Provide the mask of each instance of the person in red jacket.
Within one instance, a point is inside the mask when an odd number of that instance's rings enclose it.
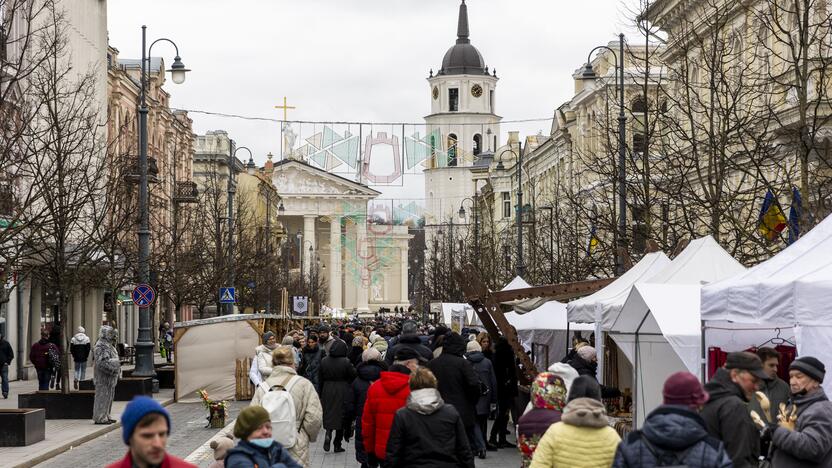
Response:
[[[362,417],[362,433],[363,441],[368,460],[366,467],[376,467],[386,458],[386,448],[389,435],[396,412],[405,405],[410,392],[409,383],[409,374],[418,368],[420,358],[419,353],[410,348],[403,348],[397,351],[393,364],[388,371],[380,373],[380,378],[369,387]]]
[[[171,427],[170,415],[160,403],[151,398],[144,396],[137,396],[127,405],[121,418],[123,442],[130,448],[124,458],[107,466],[107,468],[196,468],[195,466],[166,452],[166,446]]]
[[[51,374],[50,360],[49,356],[50,350],[57,353],[58,349],[54,344],[49,341],[49,334],[46,330],[42,330],[40,340],[31,346],[29,358],[36,370],[38,379],[38,390],[48,390],[50,382]]]

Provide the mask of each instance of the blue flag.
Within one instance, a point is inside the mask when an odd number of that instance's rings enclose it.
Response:
[[[787,244],[790,245],[796,241],[800,236],[800,226],[799,228],[800,215],[802,208],[802,199],[799,190],[795,187],[793,187],[793,196],[788,218],[789,226],[789,230]]]

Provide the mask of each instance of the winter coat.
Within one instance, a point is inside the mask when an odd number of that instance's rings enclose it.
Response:
[[[794,432],[778,426],[772,434],[773,455],[771,464],[776,468],[789,468],[832,467],[832,403],[828,399],[822,387],[811,394],[796,396],[793,403],[797,406],[798,416]]]
[[[362,361],[362,354],[364,350],[363,347],[357,346],[352,346],[349,351],[348,359],[353,366],[358,366]]]
[[[317,391],[320,391],[319,378],[319,369],[323,354],[320,347],[310,348],[306,345],[302,350],[301,363],[298,370],[299,374],[303,376],[312,382]]]
[[[615,430],[609,424],[603,404],[596,400],[588,398],[578,398],[571,401],[564,409],[561,421],[551,426],[545,433],[537,446],[530,467],[535,468],[565,467],[576,468],[604,468],[611,467],[620,438]]]
[[[346,395],[350,390],[350,385],[355,377],[355,370],[346,357],[347,353],[347,346],[342,340],[336,340],[331,347],[329,355],[322,359],[319,371],[319,379],[321,390],[321,398],[323,409],[323,427],[328,430],[339,430],[345,426],[345,401]]]
[[[14,352],[9,342],[4,339],[0,339],[0,367],[5,364],[9,366],[14,358]]]
[[[269,448],[265,449],[254,445],[245,440],[240,440],[238,444],[229,450],[225,459],[225,468],[304,468],[292,458],[287,450],[282,447],[278,442],[274,442]]]
[[[74,362],[87,362],[91,348],[90,339],[85,333],[77,333],[72,338],[70,342],[70,352],[73,358]]]
[[[522,466],[526,468],[530,466],[533,455],[542,437],[549,428],[554,424],[561,421],[563,408],[566,403],[567,389],[562,378],[550,374],[551,378],[541,381],[540,376],[531,383],[530,404],[533,408],[519,418],[517,432],[517,446],[521,455]]]
[[[308,448],[310,443],[315,441],[322,425],[322,406],[317,393],[309,380],[301,377],[293,386],[290,393],[295,406],[296,420],[299,429],[295,445],[288,449],[290,455],[304,466],[308,465],[309,452]],[[293,368],[285,366],[274,366],[269,377],[264,383],[270,388],[282,384],[288,377],[298,375]],[[250,403],[250,405],[260,405],[265,392],[259,385]]]
[[[272,353],[274,349],[269,349],[266,345],[262,344],[255,347],[255,355],[257,362],[257,367],[263,381],[265,381],[270,375],[272,371]]]
[[[466,354],[466,357],[473,367],[478,377],[480,382],[488,388],[488,392],[483,395],[481,394],[476,404],[476,415],[484,415],[490,413],[490,404],[497,404],[497,391],[496,376],[491,361],[481,352],[471,352]]]
[[[159,468],[196,468],[196,466],[170,454],[167,454],[159,466]],[[107,466],[106,468],[133,468],[134,466],[130,451],[128,450],[127,454],[122,459]],[[227,468],[229,465],[225,464]]]
[[[428,388],[414,391],[408,398],[406,406],[397,411],[392,426],[386,450],[386,461],[389,466],[399,468],[421,467],[442,468],[474,468],[473,456],[462,420],[454,407],[445,403],[436,389]]]
[[[759,431],[751,418],[748,406],[748,402],[742,389],[736,384],[730,380],[730,374],[728,370],[720,368],[709,382],[704,386],[710,397],[700,414],[710,435],[722,441],[736,468],[757,468],[760,451],[760,442]]]
[[[722,442],[707,433],[704,421],[697,413],[685,407],[672,405],[665,405],[659,407],[648,415],[641,430],[629,434],[626,440],[619,445],[612,468],[650,468],[675,464],[696,468],[729,468],[733,466]]]
[[[386,458],[386,449],[391,428],[396,412],[404,406],[410,393],[409,384],[409,375],[396,372],[381,372],[379,380],[371,385],[368,390],[361,420],[363,444],[366,452],[375,454],[377,458],[382,459]]]
[[[445,337],[442,354],[426,365],[433,372],[437,379],[439,392],[446,403],[453,405],[460,416],[466,429],[475,425],[475,407],[479,399],[480,393],[479,379],[470,362],[462,357],[465,352],[466,342],[459,334],[452,334]]]
[[[387,362],[386,359],[387,352],[389,347],[387,341],[383,337],[379,337],[374,341],[372,342],[371,346],[376,349],[380,352],[383,358],[385,358],[385,362]]]
[[[494,358],[492,362],[494,368],[497,381],[497,398],[505,404],[512,401],[514,397],[518,395],[518,382],[516,358],[513,350],[506,338],[501,336],[497,341],[495,345]]]
[[[50,348],[57,352],[57,347],[52,343],[45,339],[41,339],[31,346],[29,359],[37,370],[44,370],[50,368],[49,352]]]
[[[770,410],[771,420],[776,422],[780,403],[788,403],[791,396],[789,385],[781,379],[776,378],[768,380],[763,380],[759,390],[766,395],[771,404]],[[752,398],[749,404],[749,410],[754,410],[765,420],[764,412],[756,398]]]
[[[414,335],[401,335],[395,344],[390,347],[385,357],[385,361],[390,366],[394,361],[396,352],[400,349],[409,348],[414,350],[419,353],[420,356],[427,361],[429,361],[434,358],[433,352],[427,346],[423,345],[418,335],[412,334]]]
[[[361,463],[367,463],[366,452],[364,448],[362,428],[362,418],[368,390],[371,385],[380,378],[381,371],[387,371],[387,365],[382,361],[377,361],[373,360],[359,363],[356,369],[357,378],[351,383],[351,390],[347,395],[345,406],[347,415],[356,422],[355,429],[356,460]]]

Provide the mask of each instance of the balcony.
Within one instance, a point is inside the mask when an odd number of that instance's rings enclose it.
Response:
[[[129,156],[124,158],[124,178],[127,182],[139,184],[140,175],[139,160],[139,156]],[[159,181],[158,177],[159,171],[156,163],[156,159],[152,157],[148,157],[148,183],[156,183]]]
[[[173,198],[174,202],[179,203],[196,203],[198,200],[198,189],[196,183],[191,181],[181,181],[175,183],[175,190]]]

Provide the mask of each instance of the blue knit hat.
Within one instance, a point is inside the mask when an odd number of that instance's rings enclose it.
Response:
[[[170,416],[166,409],[157,401],[147,396],[137,396],[127,405],[121,417],[121,421],[123,430],[122,434],[124,443],[129,446],[129,441],[139,421],[145,416],[152,413],[158,413],[164,416],[167,422],[169,433],[171,429],[171,423]]]

